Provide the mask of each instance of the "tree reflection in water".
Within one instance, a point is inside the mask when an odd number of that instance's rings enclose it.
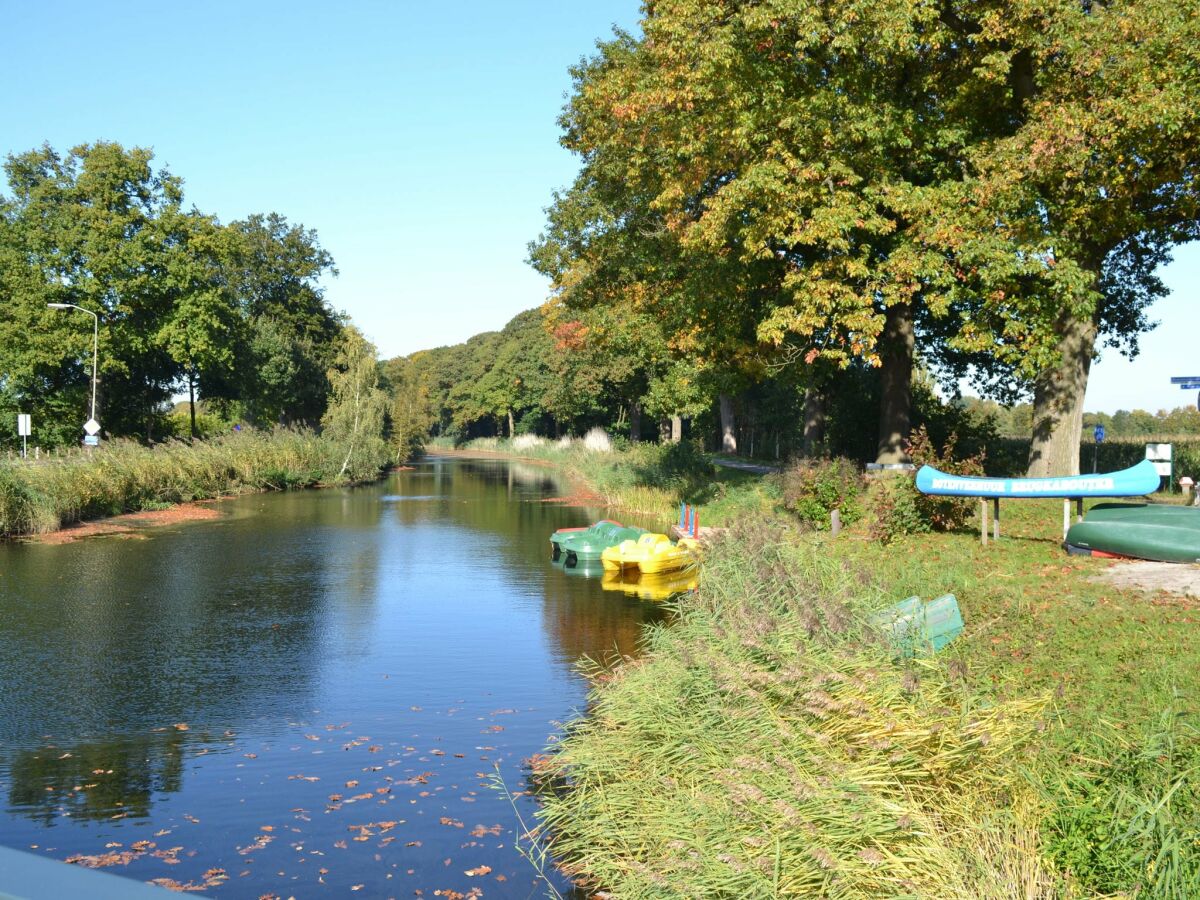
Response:
[[[81,743],[65,747],[49,744],[35,749],[16,752],[10,760],[8,802],[11,810],[48,825],[63,815],[78,820],[111,820],[115,817],[144,817],[149,816],[154,795],[181,790],[186,744],[194,738],[172,727],[161,733],[137,736],[124,736],[110,741]]]

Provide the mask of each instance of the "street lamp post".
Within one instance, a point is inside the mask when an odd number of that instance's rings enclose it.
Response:
[[[92,374],[92,389],[90,415],[90,421],[96,421],[96,408],[98,365],[98,314],[92,311],[74,304],[64,303],[48,303],[47,307],[59,310],[76,309],[91,315],[94,321],[93,363]]]

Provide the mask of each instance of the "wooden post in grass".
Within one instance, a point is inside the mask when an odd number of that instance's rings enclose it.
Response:
[[[842,525],[841,521],[840,510],[834,509],[831,513],[831,532],[834,537],[838,536],[841,530]]]
[[[980,499],[981,519],[981,544],[986,547],[988,540],[987,529],[988,531],[988,524],[987,501],[984,497]]]
[[[1070,525],[1070,507],[1071,503],[1070,498],[1064,498],[1063,515],[1063,539],[1066,540]]]

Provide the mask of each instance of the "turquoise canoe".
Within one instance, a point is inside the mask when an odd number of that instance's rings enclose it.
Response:
[[[1065,543],[1067,551],[1077,554],[1127,557],[1165,562],[1200,563],[1200,508],[1149,504],[1141,505],[1102,504],[1089,511],[1083,522],[1076,523],[1068,531]]]
[[[551,535],[552,559],[556,561],[562,558],[567,567],[573,567],[582,562],[598,561],[604,550],[625,540],[635,540],[645,533],[644,529],[626,526],[612,520],[601,520],[590,527],[562,529]]]
[[[945,496],[1033,498],[1064,498],[1142,496],[1157,491],[1161,485],[1161,479],[1151,461],[1143,461],[1132,467],[1113,473],[1045,478],[993,478],[947,474],[927,465],[919,470],[916,477],[916,486],[922,493]]]

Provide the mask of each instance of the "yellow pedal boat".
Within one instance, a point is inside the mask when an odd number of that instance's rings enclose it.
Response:
[[[665,534],[647,533],[634,540],[626,540],[617,545],[604,550],[601,559],[604,568],[608,571],[638,570],[643,574],[655,574],[677,570],[696,563],[697,556],[692,542],[681,541],[675,545]]]

